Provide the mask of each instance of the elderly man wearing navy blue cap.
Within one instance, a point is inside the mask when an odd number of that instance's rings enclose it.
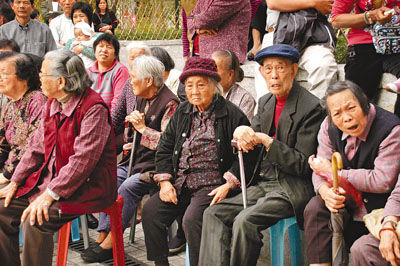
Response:
[[[251,126],[239,126],[234,133],[234,138],[242,150],[255,158],[254,165],[245,165],[254,168],[253,175],[247,191],[247,208],[243,209],[242,195],[240,194],[222,201],[208,208],[204,213],[200,257],[200,265],[256,265],[262,244],[262,239],[261,231],[273,225],[282,219],[296,216],[299,226],[303,225],[303,213],[305,206],[313,194],[311,179],[311,170],[308,164],[308,157],[316,152],[317,144],[317,133],[325,115],[318,98],[299,85],[294,81],[298,67],[297,63],[300,55],[296,49],[288,45],[278,44],[263,49],[256,54],[255,59],[260,65],[260,70],[271,92],[259,99],[257,115],[253,118]],[[240,173],[234,172],[232,176],[238,177]]]

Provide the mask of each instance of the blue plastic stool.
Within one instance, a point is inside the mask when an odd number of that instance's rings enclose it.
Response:
[[[295,217],[291,217],[286,219],[281,220],[273,226],[269,228],[270,232],[270,239],[271,261],[271,265],[276,266],[284,266],[284,238],[286,230],[288,228],[290,246],[291,266],[297,266],[302,265],[303,261],[302,256],[301,249],[300,232]]]
[[[80,221],[79,217],[75,219],[74,219],[71,224],[71,237],[73,242],[79,241],[80,239],[79,226],[80,228]]]
[[[185,266],[190,266],[189,253],[189,248],[187,242],[186,245],[186,259]]]

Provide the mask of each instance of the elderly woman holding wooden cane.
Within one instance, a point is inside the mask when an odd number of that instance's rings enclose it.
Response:
[[[344,233],[345,243],[348,249],[355,240],[369,232],[362,222],[362,216],[373,210],[384,206],[390,193],[393,188],[400,170],[400,157],[397,152],[400,147],[400,119],[391,113],[367,102],[367,98],[359,86],[350,81],[341,81],[330,86],[323,101],[329,115],[322,124],[318,136],[318,152],[316,158],[313,154],[309,159],[309,163],[313,171],[313,183],[317,196],[313,197],[305,208],[304,215],[305,221],[304,225],[307,247],[307,257],[311,265],[330,265],[332,261],[332,232],[330,223],[331,213],[341,213],[344,218]],[[333,152],[339,152],[343,160],[343,169],[339,173],[339,188],[336,194],[332,189],[331,159]]]
[[[161,138],[156,155],[156,174],[153,179],[160,184],[160,192],[152,196],[143,207],[142,217],[148,259],[155,261],[155,265],[168,265],[167,227],[171,224],[178,215],[183,214],[183,228],[189,248],[190,260],[190,265],[194,266],[198,265],[203,213],[207,207],[220,201],[226,197],[230,189],[236,186],[239,182],[237,178],[227,170],[238,165],[237,156],[234,154],[230,143],[233,137],[234,129],[241,125],[249,125],[249,121],[245,115],[238,107],[224,99],[220,94],[220,80],[214,60],[207,58],[193,57],[188,59],[180,79],[185,85],[185,90],[189,101],[181,104],[177,109]]]

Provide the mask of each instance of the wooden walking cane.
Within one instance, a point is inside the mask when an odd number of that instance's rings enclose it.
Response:
[[[332,266],[340,266],[347,265],[348,259],[348,255],[346,251],[344,238],[343,234],[344,230],[344,219],[342,214],[340,212],[336,213],[331,213],[331,221],[330,219],[332,230]],[[339,183],[338,170],[343,169],[343,164],[342,159],[340,153],[336,152],[332,154],[332,173],[333,185],[332,190],[337,194],[339,194]]]
[[[233,140],[231,141],[231,145],[237,149],[238,153],[239,164],[240,172],[241,189],[242,191],[243,203],[244,209],[247,208],[247,195],[246,184],[244,166],[243,157],[243,153],[241,149],[239,149],[237,141]]]

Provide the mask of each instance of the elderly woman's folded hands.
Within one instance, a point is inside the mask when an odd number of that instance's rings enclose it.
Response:
[[[125,121],[131,123],[138,132],[142,134],[146,127],[144,119],[144,114],[139,112],[140,111],[135,110],[127,116],[126,115]]]

